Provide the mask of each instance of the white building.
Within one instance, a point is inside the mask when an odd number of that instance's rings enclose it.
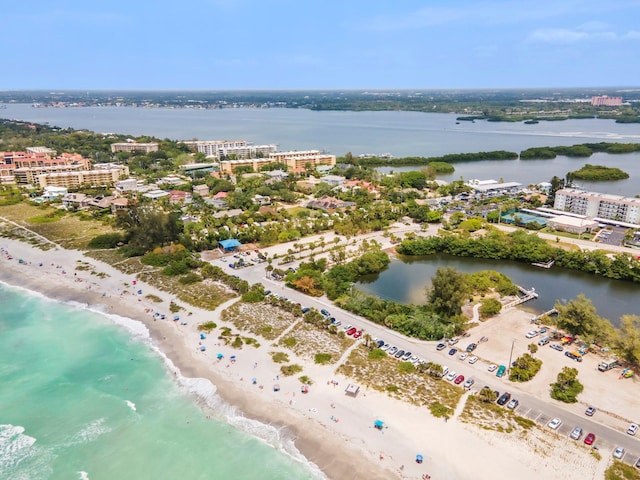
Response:
[[[615,195],[592,192],[576,189],[567,188],[558,190],[555,195],[554,209],[573,213],[591,218],[599,218],[609,220],[621,221],[630,224],[640,224],[640,199]]]
[[[132,178],[121,180],[116,182],[115,185],[117,192],[122,194],[127,192],[136,191],[138,186],[138,180]]]

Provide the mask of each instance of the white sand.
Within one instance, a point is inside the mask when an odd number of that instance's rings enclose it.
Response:
[[[537,429],[524,440],[518,436],[487,431],[462,423],[455,417],[448,422],[432,417],[428,411],[365,388],[354,398],[344,395],[344,389],[350,380],[334,373],[336,366],[318,366],[297,358],[294,362],[304,366],[304,373],[315,380],[308,394],[301,393],[297,377],[278,377],[280,367],[272,362],[267,352],[274,350],[266,340],[260,348],[245,346],[241,351],[218,345],[217,331],[201,342],[196,326],[211,319],[221,326],[220,313],[230,302],[213,312],[192,308],[192,316],[180,315],[189,325],[173,321],[169,309],[170,295],[140,282],[135,286],[125,287],[134,279],[109,266],[83,256],[81,252],[59,249],[44,252],[18,241],[2,239],[0,244],[14,256],[9,261],[4,254],[0,259],[0,280],[41,292],[52,298],[82,302],[101,309],[142,321],[150,331],[153,341],[185,376],[207,378],[215,385],[220,396],[248,416],[270,424],[287,427],[296,437],[296,446],[307,458],[315,463],[332,479],[364,478],[421,478],[428,472],[432,479],[482,479],[517,476],[519,480],[557,478],[570,479],[601,478],[606,455],[599,466],[584,448],[574,449],[566,459],[562,454],[568,447],[566,439]],[[491,326],[509,322],[513,331],[524,334],[529,327],[516,312],[477,327],[477,333],[486,332],[491,338],[478,352],[478,356],[504,356],[504,346]],[[107,273],[108,277],[101,279],[86,271],[75,271],[78,260],[92,264],[96,271]],[[526,388],[538,394],[549,378],[542,375],[540,382],[532,382]],[[162,298],[163,303],[152,303],[143,298],[150,293]],[[379,418],[386,422],[382,432],[373,428],[373,421]],[[166,313],[165,321],[155,319],[151,310]],[[537,437],[546,441],[544,450],[535,448]],[[415,461],[415,454],[424,454],[424,464],[418,465]],[[18,257],[30,262],[25,265],[17,263]],[[280,392],[273,392],[274,383],[280,384]],[[199,350],[200,342],[207,347],[205,353]],[[215,359],[218,352],[225,356],[222,360]],[[511,336],[501,335],[511,345]],[[237,355],[235,363],[229,360],[231,355]],[[326,382],[336,380],[337,386]],[[135,294],[140,288],[144,295]],[[588,395],[597,395],[598,389]]]

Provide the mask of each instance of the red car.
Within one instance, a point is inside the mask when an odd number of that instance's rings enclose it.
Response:
[[[357,331],[358,330],[354,327],[350,328],[347,332],[346,331],[347,335],[354,335]]]
[[[455,378],[454,383],[459,385],[460,384],[465,380],[465,377],[463,375],[459,375],[459,376]]]
[[[360,330],[356,331],[353,335],[353,338],[358,338],[362,335],[362,331]]]
[[[593,444],[595,441],[595,434],[591,433],[590,433],[585,437],[584,442],[587,445],[593,445]]]

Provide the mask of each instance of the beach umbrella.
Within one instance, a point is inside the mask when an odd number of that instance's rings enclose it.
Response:
[[[273,388],[274,392],[278,392],[280,390],[280,386],[279,384],[275,384]]]
[[[201,347],[200,345],[200,351],[206,351],[206,346],[202,345]]]
[[[416,461],[419,465],[420,464],[423,462],[423,456],[421,454],[417,454],[419,455],[416,455]]]
[[[138,290],[137,292],[140,296],[142,294],[142,290]]]
[[[256,384],[257,383],[257,379],[255,378],[256,377],[252,378],[252,384]]]
[[[218,352],[217,357],[218,359],[222,359],[224,356],[223,354],[219,353]]]
[[[381,430],[383,428],[384,424],[384,422],[378,419],[374,421],[374,427]]]
[[[236,360],[236,356],[235,355],[231,355],[233,356],[230,356],[230,360]]]
[[[161,314],[161,318],[163,321],[166,317],[165,314]]]
[[[206,334],[202,333],[200,333],[200,339],[206,339]]]
[[[174,321],[177,321],[181,318],[177,315],[175,315],[173,318]]]

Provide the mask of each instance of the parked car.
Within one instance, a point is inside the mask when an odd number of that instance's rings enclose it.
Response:
[[[501,395],[497,401],[498,404],[502,406],[506,404],[511,398],[511,394],[507,392],[505,392],[505,393]]]
[[[471,388],[471,386],[475,383],[473,379],[470,378],[466,380],[463,386],[467,390]]]
[[[579,440],[581,438],[583,431],[581,427],[577,426],[572,430],[569,437],[575,440]]]
[[[456,354],[457,350],[458,349],[452,348],[451,348],[448,353],[448,354],[452,356]]]
[[[311,309],[308,307],[303,307],[301,310],[303,314],[304,314],[308,313]]]
[[[412,352],[408,351],[407,353],[406,351],[402,358],[403,361],[409,361],[412,356]]]
[[[477,347],[477,344],[475,343],[471,343],[466,347],[466,351],[469,353],[473,352]]]
[[[265,296],[269,296],[271,293],[271,291],[269,290],[267,290],[264,292]]]
[[[526,334],[526,338],[530,339],[535,337],[535,336],[539,335],[539,332],[536,330],[532,330],[534,331],[530,331]]]
[[[356,333],[357,329],[354,327],[352,327],[348,330],[347,330],[346,334],[348,335],[352,335]]]
[[[444,349],[445,347],[446,349],[446,344],[443,343],[439,343],[436,347],[437,350],[440,351]]]
[[[386,352],[390,355],[393,356],[397,353],[398,349],[397,347],[393,346]]]
[[[477,362],[478,358],[477,356],[473,356],[469,357],[468,360],[467,360],[469,364],[475,364]]]
[[[344,332],[345,331],[347,331],[354,327],[350,324],[348,324],[343,327]]]
[[[465,378],[464,375],[460,375],[455,378],[454,383],[458,385],[463,382]]]
[[[588,433],[584,440],[584,444],[592,446],[595,442],[596,437],[594,433]]]
[[[500,365],[497,371],[496,372],[496,376],[498,377],[503,377],[506,371],[506,367],[504,365]]]
[[[498,368],[497,365],[493,364],[490,364],[488,368],[488,369],[489,372],[493,372]]]
[[[405,351],[401,349],[399,350],[398,350],[394,356],[396,358],[401,358],[405,353]]]
[[[377,340],[377,344],[378,348],[383,348],[383,347],[385,344],[386,343],[382,340]]]
[[[633,436],[637,433],[638,429],[639,428],[637,424],[631,424],[627,430],[627,432],[626,433]]]
[[[329,312],[325,309],[321,309],[320,313],[324,316],[329,317],[331,316]]]
[[[454,337],[448,340],[449,345],[455,345],[459,340],[459,338],[458,337]]]
[[[619,446],[614,449],[613,454],[614,458],[621,459],[622,459],[625,453],[625,449],[622,447]]]
[[[446,380],[450,381],[454,380],[457,376],[457,373],[455,371],[451,371],[451,372],[447,374],[446,379]]]
[[[593,416],[595,414],[596,410],[596,408],[592,406],[590,406],[586,409],[585,414],[585,415],[589,416]]]
[[[640,469],[640,457],[639,457],[635,464],[635,467]]]
[[[572,352],[568,351],[566,351],[565,354],[568,358],[570,358],[579,362],[582,362],[582,357]]]
[[[519,401],[516,399],[511,399],[507,405],[507,408],[512,410],[516,408],[519,404]]]
[[[560,426],[562,424],[562,420],[556,417],[557,418],[554,418],[547,424],[549,428],[554,429],[552,430],[557,430]]]
[[[386,351],[390,349],[392,347],[387,343],[385,343],[381,348],[380,346],[381,350]]]
[[[357,339],[361,337],[362,333],[362,330],[358,330],[353,334],[353,338]]]
[[[564,349],[564,347],[558,344],[551,344],[550,347],[551,348],[558,351],[562,352]]]
[[[464,352],[459,355],[459,359],[463,361],[468,357],[468,354]]]

